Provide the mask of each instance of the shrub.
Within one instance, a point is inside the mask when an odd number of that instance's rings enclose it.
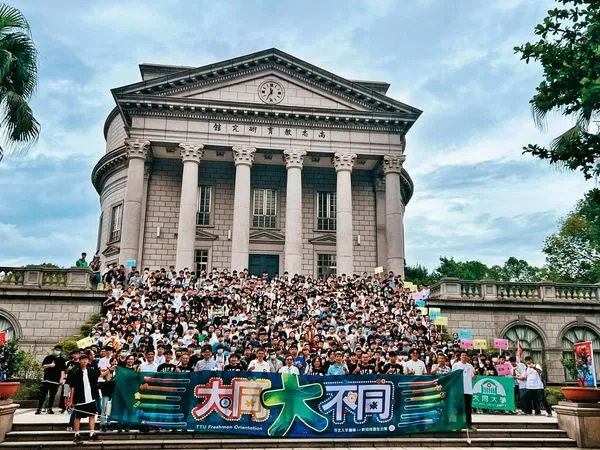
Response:
[[[558,402],[563,400],[565,399],[564,395],[560,389],[561,388],[557,388],[547,387],[545,390],[547,400],[550,405],[554,405],[558,404]]]

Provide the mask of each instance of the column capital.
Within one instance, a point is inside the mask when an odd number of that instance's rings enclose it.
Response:
[[[392,173],[396,173],[400,174],[402,170],[403,164],[406,159],[406,155],[400,154],[402,155],[388,155],[384,156],[383,163],[383,168],[384,174]]]
[[[303,169],[304,156],[308,153],[304,150],[294,149],[288,149],[283,152],[284,154],[284,158],[286,162],[286,168],[298,168]]]
[[[245,165],[252,166],[254,158],[256,151],[256,147],[246,146],[233,146],[232,148],[234,161],[236,166],[241,165]]]
[[[347,152],[336,152],[332,158],[333,162],[336,172],[347,170],[348,171],[352,171],[352,169],[356,160],[357,156],[355,153]]]
[[[141,139],[130,139],[132,138],[124,140],[127,147],[127,155],[129,159],[136,159],[134,158],[142,159],[146,159],[150,144],[150,141]]]
[[[190,142],[184,142],[179,144],[181,156],[183,162],[194,162],[199,163],[203,156],[204,155],[203,146],[202,144]]]

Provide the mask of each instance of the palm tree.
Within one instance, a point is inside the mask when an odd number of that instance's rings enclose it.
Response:
[[[31,34],[28,22],[19,10],[5,4],[0,4],[0,127],[7,150],[13,150],[35,142],[39,136],[40,126],[33,113],[28,103],[36,88],[38,75],[37,68],[37,52]],[[4,154],[4,150],[0,146],[0,161]]]

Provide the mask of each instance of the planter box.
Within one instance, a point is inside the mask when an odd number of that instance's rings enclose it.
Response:
[[[600,403],[578,403],[567,401],[560,401],[558,405],[553,408],[557,415],[558,426],[567,433],[570,438],[577,441],[578,447],[591,448],[600,448]]]

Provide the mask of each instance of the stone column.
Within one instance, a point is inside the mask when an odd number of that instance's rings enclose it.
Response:
[[[404,205],[401,193],[400,177],[403,164],[405,160],[405,155],[389,155],[384,157],[383,168],[385,179],[385,211],[386,225],[387,271],[393,271],[395,275],[400,275],[404,278],[404,232],[403,227]]]
[[[354,240],[353,229],[351,172],[357,156],[355,153],[337,152],[334,156],[333,160],[337,176],[336,199],[336,268],[337,275],[345,274],[350,277],[354,272],[353,247]]]
[[[124,265],[126,260],[136,260],[139,252],[140,230],[145,166],[145,162],[150,144],[148,140],[134,139],[127,139],[126,144],[128,147],[128,157],[127,184],[124,205],[121,235],[120,262]]]
[[[196,225],[196,220],[198,208],[198,178],[199,164],[203,154],[203,144],[191,143],[188,142],[179,144],[183,166],[183,171],[180,202],[177,243],[176,258],[176,269],[180,270],[187,268],[193,272],[194,260]]]
[[[302,273],[302,172],[304,157],[307,151],[301,150],[290,149],[284,151],[284,157],[286,162],[287,174],[286,201],[285,236],[284,257],[284,270],[288,272],[290,276]]]
[[[381,177],[377,177],[375,180],[376,208],[376,231],[377,253],[377,266],[383,267],[387,266],[386,232],[385,215],[385,180]]]
[[[241,271],[248,267],[249,253],[249,235],[250,219],[251,197],[251,167],[253,163],[256,150],[254,147],[246,146],[235,146],[232,148],[236,169],[233,218],[232,237],[232,243],[231,270]]]

